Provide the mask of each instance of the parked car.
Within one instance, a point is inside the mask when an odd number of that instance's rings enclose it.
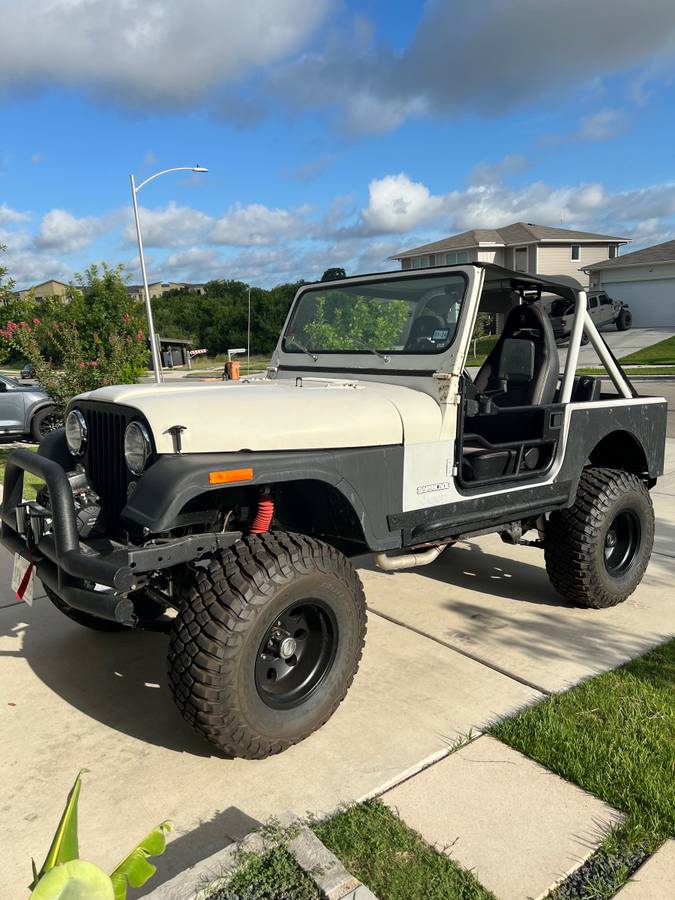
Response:
[[[628,306],[621,301],[614,300],[608,296],[605,291],[590,291],[588,295],[588,310],[591,318],[597,328],[614,323],[619,331],[628,330],[632,324],[632,314]],[[574,305],[567,300],[560,298],[552,302],[549,313],[556,341],[569,338],[574,320]],[[588,343],[588,337],[584,334],[582,344]]]
[[[36,377],[35,369],[33,363],[29,362],[23,366],[20,372],[20,379],[25,380],[34,380]]]
[[[8,376],[0,375],[0,434],[16,434],[29,436],[38,441],[47,434],[62,426],[63,418],[50,397],[39,385],[26,385]]]
[[[36,572],[49,598],[64,615],[90,629],[114,633],[137,627],[170,632],[168,684],[181,713],[195,729],[227,755],[258,759],[284,750],[312,733],[330,718],[348,691],[363,652],[367,612],[363,587],[352,559],[370,551],[378,568],[390,572],[431,563],[458,540],[490,532],[542,554],[551,583],[570,605],[603,610],[623,601],[638,587],[649,561],[654,535],[654,513],[650,494],[663,470],[667,407],[664,398],[639,396],[599,335],[598,355],[617,393],[602,392],[602,379],[575,375],[576,352],[568,354],[562,377],[551,321],[539,301],[513,305],[514,294],[549,289],[551,282],[482,262],[426,270],[399,271],[300,286],[265,376],[219,383],[151,388],[144,384],[104,387],[76,397],[69,404],[64,428],[42,439],[39,455],[19,448],[7,457],[2,514],[2,543],[13,552],[21,591]],[[502,332],[474,379],[465,369],[477,317],[483,313],[505,316]],[[24,470],[46,480],[36,501],[21,502]],[[555,282],[556,294],[574,307],[580,290]],[[395,730],[396,693],[377,683],[383,702],[389,704]],[[584,311],[584,326],[595,327]]]

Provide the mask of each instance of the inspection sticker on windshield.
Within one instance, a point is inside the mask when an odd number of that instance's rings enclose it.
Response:
[[[436,329],[433,333],[432,340],[437,341],[443,341],[447,340],[449,333],[449,329]]]
[[[33,563],[25,559],[19,554],[15,552],[11,584],[11,588],[15,593],[17,600],[23,601],[32,606],[33,601],[34,581],[35,568]]]

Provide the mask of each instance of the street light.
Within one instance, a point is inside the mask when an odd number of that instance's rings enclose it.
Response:
[[[134,214],[139,254],[146,310],[154,373],[156,383],[161,383],[163,379],[160,354],[156,339],[144,255],[137,200],[137,192],[151,181],[165,174],[180,171],[190,171],[194,173],[206,173],[209,169],[197,165],[190,167],[176,167],[163,170],[149,177],[136,186],[133,173],[130,177]]]

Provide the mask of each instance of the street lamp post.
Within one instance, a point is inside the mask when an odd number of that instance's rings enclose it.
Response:
[[[196,173],[207,173],[208,169],[198,165],[191,167],[176,167],[160,171],[136,185],[134,175],[130,174],[130,179],[135,223],[146,310],[154,373],[156,383],[161,383],[163,379],[160,353],[157,344],[145,262],[137,199],[137,193],[149,182],[165,174],[180,171],[190,171]]]

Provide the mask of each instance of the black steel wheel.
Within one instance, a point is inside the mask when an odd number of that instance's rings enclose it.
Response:
[[[47,435],[63,427],[63,414],[55,407],[47,407],[38,411],[34,416],[31,422],[31,435],[35,441],[39,441]]]
[[[566,598],[578,606],[600,609],[614,606],[631,595],[641,581],[650,558],[654,536],[654,514],[650,495],[645,485],[636,475],[620,470],[589,468],[582,473],[574,506],[551,514],[547,523],[544,546],[547,571],[554,587]]]
[[[605,566],[611,577],[619,577],[627,571],[633,563],[640,546],[641,528],[640,519],[632,509],[623,509],[612,521],[605,535],[604,552]]]
[[[366,620],[365,600],[360,580],[347,558],[333,547],[298,534],[276,532],[247,537],[175,583],[175,597],[179,611],[174,621],[169,650],[169,680],[176,704],[187,721],[226,755],[260,759],[278,752],[306,738],[326,722],[344,698],[358,668],[365,638]]]
[[[268,630],[259,647],[255,668],[255,684],[263,702],[275,709],[292,708],[304,702],[321,683],[333,663],[338,643],[338,628],[335,616],[328,605],[315,599],[310,599],[299,604],[293,604],[278,617]]]

